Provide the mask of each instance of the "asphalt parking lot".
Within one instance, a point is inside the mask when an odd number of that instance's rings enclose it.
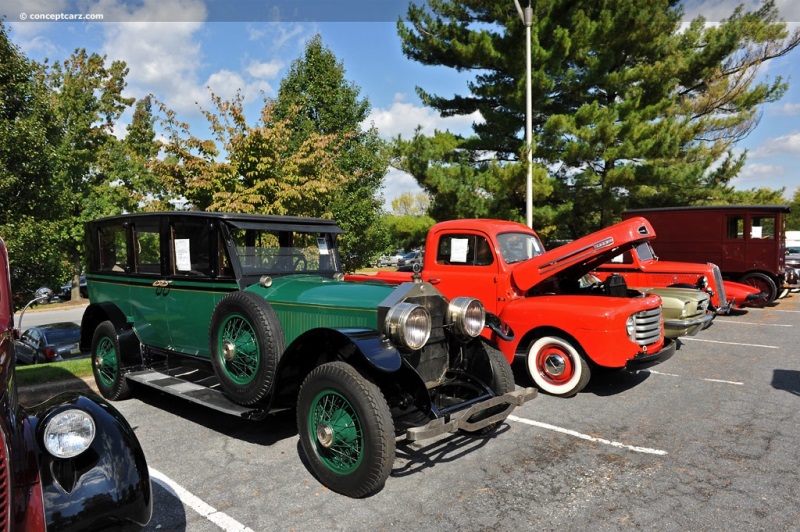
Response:
[[[293,413],[277,414],[257,423],[239,420],[144,389],[131,400],[114,403],[136,429],[153,472],[155,508],[148,530],[216,531],[221,530],[388,530],[402,527],[411,530],[632,530],[796,530],[800,519],[800,500],[797,496],[800,429],[800,294],[792,294],[772,307],[730,317],[720,317],[697,337],[684,341],[672,359],[648,372],[596,374],[585,391],[570,400],[541,395],[521,408],[490,438],[455,435],[411,445],[399,444],[394,469],[382,492],[358,501],[333,493],[317,482],[301,459]],[[529,385],[526,377],[518,371],[518,384]]]

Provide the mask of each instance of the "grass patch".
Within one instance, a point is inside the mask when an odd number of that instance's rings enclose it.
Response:
[[[82,359],[69,360],[44,364],[39,364],[23,366],[20,365],[16,366],[16,380],[18,386],[27,386],[46,383],[73,378],[83,378],[92,376],[91,358],[80,358]]]

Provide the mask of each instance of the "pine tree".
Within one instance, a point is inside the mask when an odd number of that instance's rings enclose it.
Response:
[[[800,41],[800,31],[787,38],[786,25],[779,20],[774,2],[768,1],[752,13],[739,8],[715,27],[698,18],[687,28],[681,28],[683,13],[677,0],[578,2],[571,0],[535,1],[532,32],[534,154],[538,168],[550,172],[553,191],[547,200],[536,202],[543,213],[552,212],[554,224],[574,238],[617,220],[620,211],[628,207],[704,203],[712,190],[729,182],[743,166],[745,157],[732,155],[732,146],[757,125],[759,106],[781,98],[787,86],[782,78],[757,82],[754,75],[764,62],[792,51]],[[397,23],[403,49],[408,58],[424,63],[475,72],[475,79],[468,84],[469,96],[440,97],[417,88],[424,102],[446,116],[480,111],[485,121],[473,127],[475,135],[464,142],[464,147],[478,153],[491,153],[499,163],[518,161],[524,150],[523,132],[525,87],[524,28],[511,1],[473,0],[430,0],[427,8],[411,5],[406,20]],[[502,189],[488,189],[488,196],[503,195]]]

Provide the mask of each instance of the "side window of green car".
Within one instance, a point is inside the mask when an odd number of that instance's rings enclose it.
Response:
[[[205,220],[198,221],[175,221],[170,227],[172,257],[170,274],[184,276],[211,276],[210,228]]]
[[[133,230],[134,254],[134,268],[137,273],[156,275],[161,275],[161,269],[160,233],[158,220],[151,222],[137,222]]]
[[[98,233],[98,242],[99,270],[103,272],[123,272],[127,271],[127,251],[126,231],[124,225],[121,224],[117,225],[111,225],[99,228]]]

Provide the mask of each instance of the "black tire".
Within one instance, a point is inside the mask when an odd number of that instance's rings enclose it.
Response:
[[[378,387],[364,377],[350,365],[342,362],[330,362],[317,367],[306,377],[299,391],[297,409],[297,423],[301,446],[314,474],[321,482],[332,490],[351,497],[364,497],[372,494],[382,488],[391,471],[395,455],[394,423],[387,403]]]
[[[484,343],[483,347],[485,350],[492,373],[492,379],[489,385],[498,397],[499,396],[515,390],[515,381],[512,369],[502,352]],[[504,421],[499,421],[475,431],[470,431],[462,428],[461,432],[470,434],[487,435],[493,433]],[[474,421],[479,420],[481,416],[490,415],[494,415],[495,411],[480,413],[470,418],[470,421]]]
[[[778,289],[775,282],[766,274],[758,272],[754,272],[745,275],[741,277],[739,282],[752,286],[767,294],[767,296],[758,300],[752,302],[748,302],[748,306],[751,306],[761,308],[773,302],[777,297],[778,293]]]
[[[120,344],[116,329],[111,321],[104,321],[94,330],[91,349],[91,357],[93,373],[97,387],[103,397],[110,400],[123,400],[129,398],[132,394],[131,389],[124,375],[122,364]]]
[[[244,406],[254,405],[265,400],[271,392],[277,367],[284,350],[284,338],[278,317],[267,301],[252,292],[239,291],[227,295],[219,302],[212,315],[209,331],[209,340],[212,364],[222,388],[234,402]]]

